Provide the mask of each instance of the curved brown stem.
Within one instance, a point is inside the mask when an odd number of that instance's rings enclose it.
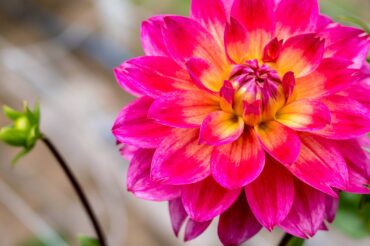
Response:
[[[99,241],[100,245],[101,246],[107,246],[107,245],[103,231],[91,206],[81,186],[78,182],[76,178],[73,174],[68,165],[64,159],[49,138],[48,138],[44,135],[42,135],[41,139],[52,153],[57,160],[74,189],[78,196],[93,226]]]

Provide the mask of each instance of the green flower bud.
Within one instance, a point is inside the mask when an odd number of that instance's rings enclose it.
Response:
[[[26,103],[24,103],[24,108],[22,112],[17,111],[7,106],[4,106],[3,109],[5,116],[10,119],[13,123],[9,126],[4,127],[0,129],[0,140],[11,146],[22,147],[23,149],[16,157],[13,162],[14,163],[21,157],[28,153],[33,148],[37,141],[37,140],[41,138],[41,134],[39,128],[40,115],[40,111],[38,103],[36,103],[33,111],[31,111]]]

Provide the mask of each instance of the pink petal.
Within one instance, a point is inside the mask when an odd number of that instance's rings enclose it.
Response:
[[[294,202],[292,208],[290,212],[284,221],[278,225],[285,231],[297,237],[306,238],[314,236],[316,232],[320,229],[322,225],[326,215],[325,194],[321,192],[316,190],[305,184],[296,180],[295,185],[295,191]]]
[[[238,197],[242,189],[230,190],[226,189],[222,187],[215,182],[212,177],[208,177],[208,178],[197,183],[185,186],[183,190],[183,194],[182,196],[185,209],[190,217],[194,220],[200,222],[207,221],[212,219],[222,213],[229,208]]]
[[[294,131],[283,125],[275,121],[269,121],[261,124],[255,127],[258,137],[266,151],[279,161],[286,164],[290,164],[294,162],[297,158],[299,154],[300,148],[300,142],[299,138]]]
[[[370,98],[368,94],[370,90],[370,74],[363,74],[364,78],[361,79],[357,81],[354,81],[349,88],[347,88],[339,93],[337,93],[343,96],[352,98],[359,102],[366,107],[370,109]]]
[[[149,117],[161,123],[161,124],[176,127],[191,128],[200,126],[209,113],[213,112],[219,109],[219,105],[218,98],[208,93],[200,91],[184,91],[182,92],[175,92],[169,93],[155,100],[151,107],[149,111]]]
[[[221,0],[223,3],[225,8],[226,14],[227,17],[231,16],[230,15],[231,10],[234,0]]]
[[[305,134],[301,134],[301,149],[300,154],[296,162],[291,165],[287,165],[287,168],[299,179],[313,187],[334,197],[338,195],[333,191],[331,187],[335,187],[343,190],[347,185],[348,181],[348,172],[346,163],[339,151],[331,144],[327,140],[311,135]]]
[[[232,83],[229,81],[225,80],[224,83],[224,84],[220,91],[220,106],[223,111],[230,113],[234,112],[233,107],[234,102],[235,90],[233,87]]]
[[[164,16],[155,16],[143,22],[141,28],[141,36],[142,46],[144,50],[146,55],[159,56],[168,56],[168,52],[164,40],[162,33],[162,30],[164,26],[164,19],[163,21]]]
[[[124,88],[133,86],[138,91],[152,97],[157,97],[162,95],[165,93],[180,90],[196,90],[197,88],[193,83],[186,70],[184,70],[171,59],[167,57],[144,56],[132,59],[124,63],[118,68],[115,71],[119,82],[122,86]]]
[[[276,38],[274,38],[266,45],[264,49],[263,62],[275,62],[278,58],[281,52],[283,43],[283,40],[280,40],[280,41]]]
[[[319,66],[323,56],[324,48],[324,41],[320,40],[315,34],[301,34],[293,37],[287,40],[284,44],[280,55],[277,62],[278,69],[281,75],[284,75],[285,73],[290,71],[293,72],[296,78],[302,77],[312,72]]]
[[[206,29],[210,32],[221,47],[223,47],[224,41],[224,35],[227,18],[224,5],[222,0],[193,0],[191,3],[191,17],[197,21]]]
[[[242,136],[235,142],[220,146],[215,148],[212,154],[211,161],[211,170],[214,178],[219,184],[229,189],[235,189],[244,186],[257,178],[263,169],[265,161],[265,154],[253,130],[245,130]]]
[[[151,180],[150,175],[150,169],[154,150],[148,149],[141,149],[137,150],[131,162],[128,170],[127,185],[128,190],[135,194],[135,196],[143,199],[157,201],[165,201],[173,199],[180,196],[181,192],[181,187],[176,186],[162,185]]]
[[[362,30],[355,28],[351,27],[347,27],[339,25],[334,26],[336,27],[329,28],[323,31],[321,35],[325,40],[325,52],[324,57],[331,57],[342,58],[353,61],[355,63],[351,66],[354,68],[359,68],[363,65],[368,53],[370,43],[369,40],[369,36]]]
[[[274,0],[235,0],[232,9],[232,16],[235,18],[246,27],[250,34],[249,55],[247,56],[251,59],[257,59],[262,58],[263,54],[263,50],[266,44],[270,41],[272,37],[272,33],[275,27],[273,10],[274,8]]]
[[[307,0],[303,1],[291,0],[281,0],[277,6],[276,13],[276,33],[279,38],[284,39],[288,38],[294,34],[309,33],[314,31],[319,15],[319,8],[317,0]]]
[[[204,59],[222,70],[226,63],[226,56],[210,33],[197,22],[189,18],[177,16],[168,16],[164,18],[165,26],[163,33],[166,44],[170,54],[174,59],[180,63],[184,63],[189,57],[198,57]]]
[[[295,86],[296,82],[295,80],[294,73],[292,72],[287,72],[284,76],[282,81],[282,85],[285,96],[288,102],[293,93]]]
[[[186,184],[197,182],[209,176],[210,172],[210,158],[212,147],[198,144],[198,137],[199,131],[195,129],[174,129],[171,134],[171,135],[164,139],[157,148],[153,158],[151,173],[153,179],[162,182],[162,183],[175,185]]]
[[[276,116],[276,120],[282,124],[291,128],[295,130],[302,131],[312,131],[324,128],[324,127],[330,123],[331,119],[330,111],[327,106],[319,101],[309,100],[299,100],[291,103],[285,106],[279,110]]]
[[[178,237],[179,232],[187,217],[187,214],[183,206],[181,197],[174,199],[169,201],[169,211],[171,220],[171,224],[176,237]]]
[[[221,241],[225,245],[239,245],[243,243],[247,240],[252,237],[260,231],[261,226],[254,216],[247,203],[244,194],[241,194],[237,201],[225,212],[221,214],[220,219],[218,225],[218,235]]]
[[[160,142],[170,133],[171,128],[155,123],[155,121],[147,118],[147,114],[148,110],[151,105],[153,100],[147,97],[143,97],[138,99],[123,109],[118,116],[112,130],[113,134],[117,140],[123,143],[132,145],[143,148],[153,148],[157,147]]]
[[[346,139],[351,138],[358,137],[369,132],[370,130],[370,109],[365,107],[355,100],[347,97],[339,96],[334,95],[326,98],[322,101],[328,106],[331,114],[331,123],[324,128],[316,132],[315,133],[328,138],[339,139]]]
[[[351,165],[348,166],[349,181],[347,187],[343,190],[347,192],[355,193],[360,194],[370,194],[370,190],[369,186],[370,184],[370,180],[367,176],[367,173],[362,172],[357,169],[356,169]]]
[[[334,198],[330,196],[326,195],[325,196],[325,219],[330,223],[332,223],[334,221],[336,214],[336,212],[338,208],[339,203],[339,199],[338,198]]]
[[[202,59],[198,58],[190,58],[186,63],[186,67],[194,83],[201,89],[211,92],[219,92],[223,84],[225,79],[227,79],[229,75],[222,70],[218,69],[213,65]]]
[[[237,116],[232,113],[227,113],[223,111],[216,111],[209,114],[202,124],[200,131],[200,135],[199,142],[202,143],[206,143],[210,145],[216,145],[216,146],[232,142],[238,139],[241,135],[243,131],[244,127],[244,122],[242,118]]]
[[[203,222],[198,222],[191,219],[189,219],[186,226],[185,231],[184,241],[186,242],[192,240],[196,238],[200,235],[208,228],[212,221],[212,220],[207,221]]]
[[[291,209],[294,197],[294,191],[293,176],[281,165],[272,159],[269,158],[261,175],[253,182],[245,187],[246,196],[251,209],[259,222],[266,228],[271,231],[275,225],[283,221]]]
[[[329,16],[323,15],[319,15],[317,22],[316,27],[314,32],[320,32],[326,29],[329,25],[333,23],[333,21]]]
[[[323,59],[320,65],[317,70],[304,77],[298,79],[296,85],[295,90],[297,99],[304,98],[319,98],[324,96],[328,96],[336,93],[341,90],[345,89],[359,79],[358,71],[353,69],[347,69],[351,65],[351,61],[335,58],[327,58]]]
[[[230,60],[237,64],[245,61],[246,54],[248,53],[249,47],[249,39],[248,32],[241,23],[235,19],[231,17],[230,21],[231,22],[227,24],[225,32],[225,44],[226,52]]]

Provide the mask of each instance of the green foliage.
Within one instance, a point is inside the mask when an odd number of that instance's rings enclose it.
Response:
[[[80,246],[98,246],[100,245],[98,240],[95,238],[87,236],[79,236],[79,240]]]
[[[334,222],[335,226],[348,235],[355,238],[360,238],[368,236],[370,233],[370,209],[369,196],[364,196],[346,193],[342,192],[340,197],[340,201],[339,208],[336,219]]]
[[[295,237],[291,238],[287,244],[287,246],[303,246],[305,241],[305,240],[301,238],[300,238]]]
[[[35,145],[37,140],[41,138],[41,134],[39,129],[40,119],[40,111],[39,104],[35,103],[34,109],[33,111],[29,108],[27,103],[25,102],[23,107],[23,111],[17,111],[5,105],[3,108],[4,115],[12,121],[11,125],[4,127],[0,129],[0,140],[9,145],[23,148],[16,156],[13,160],[13,165],[15,165],[18,160],[32,150]]]

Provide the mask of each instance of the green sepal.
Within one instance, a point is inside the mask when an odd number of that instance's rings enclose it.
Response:
[[[79,241],[79,245],[82,246],[100,246],[100,244],[98,240],[98,239],[92,237],[86,236],[80,236],[78,237]]]
[[[20,147],[26,146],[27,142],[27,136],[26,132],[21,131],[17,129],[15,129],[11,127],[5,127],[1,129],[0,130],[0,140],[4,142],[9,145],[13,146]]]
[[[3,107],[3,111],[6,116],[11,120],[15,120],[21,116],[22,116],[22,113],[18,112],[15,110],[5,105]]]

